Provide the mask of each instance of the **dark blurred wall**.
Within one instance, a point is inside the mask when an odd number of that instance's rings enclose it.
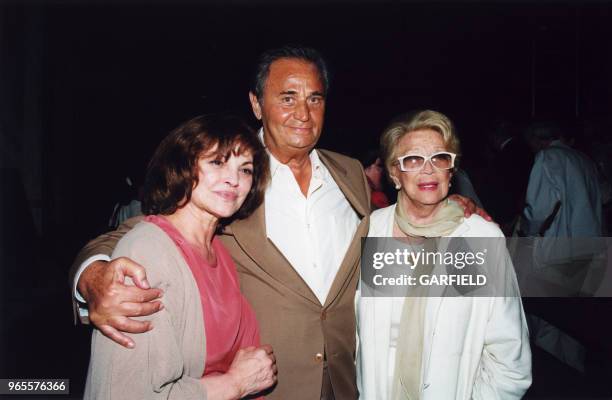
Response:
[[[535,114],[561,115],[573,119],[609,118],[612,95],[612,2],[450,2],[446,3],[349,1],[283,3],[267,1],[222,3],[157,1],[150,2],[52,1],[0,3],[0,147],[2,172],[0,186],[2,312],[3,336],[9,327],[40,311],[28,295],[33,292],[60,314],[48,313],[47,318],[57,315],[71,329],[67,269],[78,248],[87,240],[104,230],[126,173],[142,173],[153,150],[167,132],[186,119],[205,112],[234,112],[255,125],[247,99],[251,66],[261,50],[287,43],[302,43],[320,49],[330,62],[332,81],[321,147],[355,155],[377,145],[378,136],[391,117],[415,108],[432,108],[448,114],[458,126],[463,146],[463,164],[476,184],[495,169],[484,169],[485,136],[492,121],[502,118],[525,122]],[[8,301],[26,308],[7,310]]]

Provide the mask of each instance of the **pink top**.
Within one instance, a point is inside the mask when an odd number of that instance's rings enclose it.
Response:
[[[240,292],[236,269],[232,259],[227,250],[215,235],[212,243],[216,256],[216,265],[211,265],[205,261],[198,248],[187,241],[171,222],[162,216],[150,215],[144,219],[159,226],[175,243],[183,255],[194,277],[198,287],[203,310],[206,338],[206,358],[204,376],[211,374],[221,374],[227,372],[236,353],[239,349],[260,344],[259,329],[255,314],[249,304]]]

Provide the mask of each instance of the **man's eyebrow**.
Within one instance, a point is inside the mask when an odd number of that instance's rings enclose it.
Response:
[[[278,94],[281,95],[296,95],[298,92],[294,90],[285,90],[287,91],[282,91]],[[314,96],[325,97],[325,93],[319,91],[315,91],[311,93],[310,96]]]

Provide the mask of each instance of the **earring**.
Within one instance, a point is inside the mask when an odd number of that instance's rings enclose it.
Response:
[[[450,188],[452,185],[451,181],[450,183],[449,181],[448,187]]]
[[[401,190],[401,186],[398,182],[395,186],[395,189],[399,190],[400,188]]]

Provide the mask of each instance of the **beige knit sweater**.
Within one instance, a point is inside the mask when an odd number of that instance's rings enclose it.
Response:
[[[171,239],[156,224],[141,222],[120,240],[112,257],[128,257],[146,267],[148,280],[152,287],[160,287],[165,291],[162,299],[165,309],[151,316],[140,318],[153,321],[154,329],[146,333],[130,335],[136,345],[134,349],[127,349],[113,342],[95,329],[92,338],[91,354],[84,399],[106,400],[164,399],[199,400],[206,399],[206,392],[200,381],[205,367],[205,335],[203,315],[198,288],[190,270],[179,250]]]

